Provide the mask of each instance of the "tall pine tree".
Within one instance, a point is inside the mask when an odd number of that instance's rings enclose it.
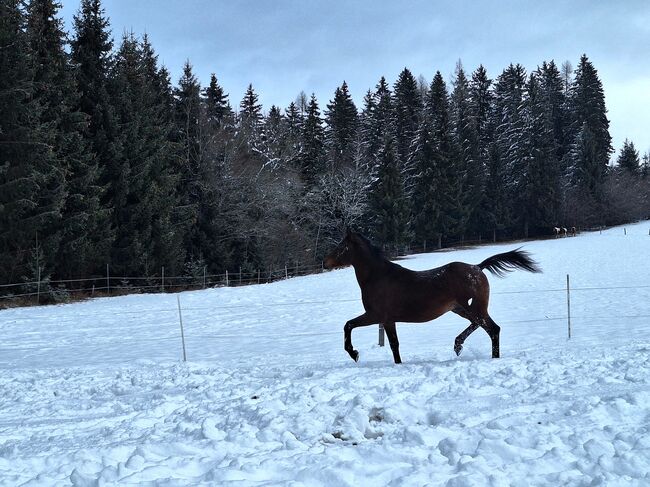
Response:
[[[602,208],[603,203],[603,183],[612,150],[611,139],[603,88],[595,68],[584,54],[575,72],[575,77],[569,93],[569,105],[571,109],[571,120],[569,128],[569,139],[573,142],[567,165],[568,177],[575,191],[587,198],[592,199]]]
[[[334,95],[334,99],[328,104],[325,114],[326,126],[325,139],[328,155],[328,164],[331,170],[340,170],[343,168],[348,168],[353,165],[354,153],[354,145],[357,137],[358,121],[358,116],[356,107],[352,99],[348,89],[347,83],[344,81],[341,87],[337,88]]]
[[[0,105],[0,281],[12,283],[25,280],[33,282],[40,273],[45,255],[50,259],[56,251],[56,240],[50,245],[51,239],[50,235],[42,235],[38,242],[38,233],[60,218],[60,203],[55,201],[50,192],[53,178],[60,177],[60,169],[52,165],[54,158],[52,143],[55,137],[50,128],[41,121],[46,109],[36,97],[34,81],[37,56],[31,51],[26,29],[26,21],[21,1],[5,1],[0,3]],[[48,247],[43,251],[40,243],[45,237]]]
[[[626,139],[617,160],[617,165],[620,171],[626,172],[632,176],[637,177],[640,175],[641,166],[638,152],[632,142]]]
[[[408,69],[404,67],[393,87],[394,123],[396,150],[399,167],[404,174],[410,174],[410,170],[408,164],[411,147],[417,134],[422,106],[422,102],[416,79]]]
[[[27,30],[35,60],[34,84],[36,97],[43,108],[42,121],[50,127],[53,135],[50,164],[55,168],[50,186],[50,193],[55,199],[60,200],[61,217],[41,233],[57,240],[56,264],[50,262],[60,278],[86,277],[101,270],[106,262],[110,240],[109,212],[99,206],[102,189],[99,185],[99,171],[96,158],[92,151],[92,146],[83,139],[88,116],[78,111],[79,96],[68,56],[65,50],[66,37],[61,19],[57,17],[59,5],[51,0],[33,0],[29,5]]]

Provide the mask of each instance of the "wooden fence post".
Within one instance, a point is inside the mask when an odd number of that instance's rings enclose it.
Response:
[[[567,274],[567,313],[568,335],[568,339],[571,339],[571,322],[570,301],[570,281],[569,274]]]
[[[228,270],[226,270],[225,275],[226,283],[226,287],[230,286],[229,285],[229,279]]]
[[[260,284],[260,271],[258,268],[257,275],[257,283]]]
[[[382,347],[385,345],[385,333],[383,324],[380,323],[379,326],[379,331],[378,344],[381,348]]]
[[[206,287],[206,266],[204,266],[203,269],[203,289],[207,288]]]
[[[239,285],[243,284],[242,283],[242,269],[240,265],[239,267]]]
[[[109,265],[107,262],[106,267],[106,276],[107,290],[107,294],[110,295],[110,278],[109,269]]]
[[[165,270],[164,266],[162,266],[161,273],[161,290],[164,294],[165,284]]]
[[[285,279],[288,279],[288,272],[287,265],[285,262]]]
[[[183,357],[183,361],[186,362],[186,352],[184,336],[184,332],[183,325],[181,308],[180,299],[179,295],[177,295],[178,310],[179,314],[179,319],[181,335],[182,347]]]

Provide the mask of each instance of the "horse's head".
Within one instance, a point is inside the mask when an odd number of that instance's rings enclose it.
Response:
[[[324,263],[325,267],[330,268],[330,269],[344,267],[352,264],[355,253],[356,247],[358,244],[359,236],[349,228],[348,228],[343,239],[325,258]]]

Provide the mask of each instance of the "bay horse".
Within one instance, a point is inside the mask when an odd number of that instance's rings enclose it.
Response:
[[[536,262],[529,257],[528,253],[519,249],[494,255],[475,265],[459,262],[453,262],[437,268],[423,271],[410,270],[388,260],[378,248],[372,245],[367,238],[348,229],[346,235],[334,250],[327,255],[324,263],[327,268],[338,268],[353,265],[361,293],[365,313],[346,322],[344,329],[344,348],[356,363],[360,355],[352,346],[351,333],[354,328],[382,323],[387,335],[395,364],[401,363],[398,338],[396,330],[396,322],[420,323],[432,320],[450,311],[470,321],[470,325],[455,338],[454,352],[459,355],[468,336],[480,327],[486,331],[492,342],[492,358],[500,358],[499,341],[500,328],[488,314],[489,284],[486,275],[481,271],[486,270],[500,277],[515,269],[521,269],[531,272],[541,272]]]

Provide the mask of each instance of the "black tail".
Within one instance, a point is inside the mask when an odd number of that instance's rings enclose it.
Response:
[[[518,249],[492,256],[486,259],[477,266],[482,270],[487,270],[499,277],[504,277],[506,273],[517,269],[521,269],[536,273],[541,272],[541,270],[536,262],[531,258],[527,252]]]

